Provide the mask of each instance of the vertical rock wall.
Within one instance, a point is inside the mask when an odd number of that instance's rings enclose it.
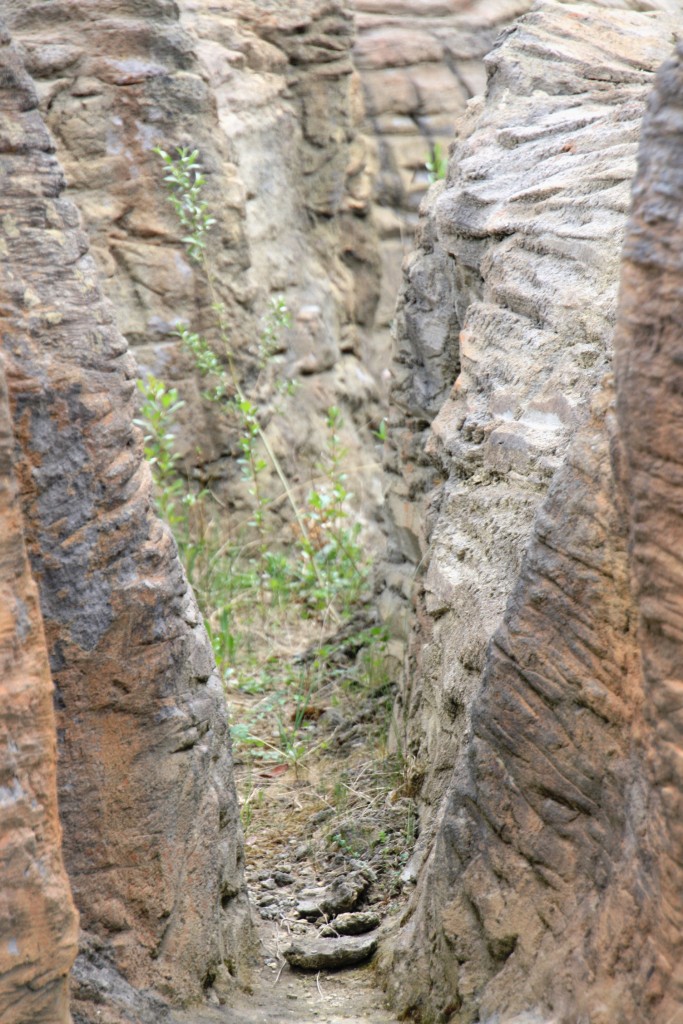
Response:
[[[403,739],[423,801],[423,825],[427,825],[448,784],[479,688],[487,645],[499,623],[518,574],[534,517],[610,362],[620,250],[644,102],[656,69],[669,52],[675,21],[663,12],[614,11],[596,4],[546,4],[520,19],[486,58],[489,80],[486,97],[472,103],[453,152],[448,180],[430,193],[418,235],[418,249],[407,261],[397,316],[396,377],[387,460],[390,512],[395,529],[383,609],[400,626],[407,613],[399,595],[409,590],[415,572],[414,616],[402,696]]]
[[[293,5],[266,5],[250,0],[220,6],[200,0],[99,3],[94,0],[9,0],[11,28],[23,47],[74,198],[90,234],[106,293],[120,312],[121,327],[135,349],[139,364],[178,386],[187,404],[177,431],[188,470],[210,480],[228,507],[244,507],[251,499],[235,465],[240,452],[235,424],[200,399],[201,386],[172,332],[178,320],[203,328],[219,347],[210,306],[215,297],[224,304],[234,352],[245,387],[261,407],[270,443],[303,494],[326,436],[326,411],[332,405],[342,406],[346,418],[345,446],[364,453],[352,483],[367,522],[376,517],[381,498],[372,433],[380,418],[377,383],[365,367],[365,330],[372,322],[377,301],[379,267],[375,232],[369,213],[370,175],[361,127],[363,115],[360,87],[350,59],[354,25],[343,0],[303,0]],[[215,294],[210,295],[203,273],[188,262],[163,187],[154,145],[199,147],[207,178],[206,195],[217,220],[209,241]],[[258,344],[270,296],[283,294],[294,319],[272,366],[277,375],[298,380],[296,398],[279,397],[259,369]]]
[[[373,215],[379,231],[382,272],[380,298],[369,356],[377,370],[386,370],[390,358],[391,340],[390,331],[400,285],[402,259],[412,250],[419,206],[427,188],[428,176],[425,164],[436,143],[445,158],[457,123],[470,99],[484,92],[486,76],[483,60],[504,27],[530,8],[530,0],[389,0],[354,0],[357,34],[353,57],[363,85],[369,137],[373,138],[377,171],[373,197]]]
[[[683,51],[679,43],[675,57],[660,72],[644,123],[630,222],[624,248],[618,327],[615,340],[620,435],[627,455],[624,473],[629,506],[632,567],[639,617],[639,636],[644,678],[644,698],[649,741],[648,772],[659,796],[659,814],[648,822],[650,830],[660,829],[662,849],[655,869],[663,892],[654,933],[663,980],[660,1006],[650,1020],[664,1024],[683,1015],[683,779],[681,770],[683,665],[681,618],[683,607],[683,578],[681,572],[681,433],[683,426],[681,366],[683,362],[683,310],[681,306],[683,254],[680,116],[683,109]]]
[[[433,503],[424,540],[433,546],[418,606],[408,707],[413,739],[444,754],[441,762],[424,755],[426,800],[439,793],[438,763],[449,782],[435,841],[391,963],[390,988],[400,1008],[423,1021],[573,1024],[670,1024],[683,1010],[680,941],[681,926],[678,737],[678,470],[676,449],[681,250],[676,121],[683,93],[680,56],[661,74],[645,125],[633,218],[627,235],[618,339],[619,421],[609,376],[618,251],[644,94],[673,40],[673,13],[602,10],[598,4],[544,4],[522,20],[489,59],[493,70],[485,103],[422,233],[423,250],[413,260],[414,289],[449,263],[429,247],[435,239],[455,261],[451,286],[460,333],[458,381],[434,423],[430,447],[447,479]],[[412,359],[413,380],[438,379],[438,371],[405,331],[403,359]],[[450,700],[462,732],[441,728],[436,710]],[[408,325],[412,298],[410,268],[402,322]]]
[[[0,733],[0,936],[0,1019],[6,1024],[69,1024],[67,975],[77,951],[77,920],[61,855],[61,831],[57,810],[55,729],[50,674],[36,587],[29,569],[13,462],[14,444],[3,365],[0,360],[0,703],[2,722]],[[21,96],[3,93],[0,103],[3,135],[21,116]],[[6,37],[0,37],[0,47],[6,46]]]
[[[236,972],[249,935],[242,876],[242,844],[231,767],[225,706],[209,643],[168,531],[152,511],[149,469],[143,461],[140,432],[132,426],[136,368],[102,293],[75,208],[61,197],[63,178],[37,108],[37,97],[13,50],[4,44],[1,85],[6,119],[2,142],[2,336],[19,457],[17,465],[28,549],[39,590],[56,696],[60,801],[66,865],[92,957],[78,972],[77,999],[96,999],[99,976],[110,994],[107,1020],[132,1019],[117,1015],[115,988],[106,971],[122,974],[125,1002],[133,988],[151,988],[173,1001],[198,998],[219,972]],[[78,1019],[99,1019],[85,1007]]]

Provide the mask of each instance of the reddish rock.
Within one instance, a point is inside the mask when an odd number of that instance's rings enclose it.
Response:
[[[134,988],[151,988],[175,1002],[199,997],[221,962],[236,972],[249,935],[243,887],[241,834],[231,768],[226,709],[209,642],[168,531],[152,511],[150,470],[143,460],[140,432],[132,425],[136,369],[100,287],[75,208],[60,197],[64,181],[37,109],[37,97],[13,50],[4,42],[1,53],[0,104],[6,119],[0,145],[5,184],[0,199],[3,259],[0,283],[3,307],[2,341],[19,453],[18,470],[28,549],[40,595],[56,695],[59,748],[59,796],[65,859],[83,926],[96,936],[99,953]]]
[[[77,949],[77,919],[61,855],[61,830],[57,813],[55,723],[52,702],[52,686],[36,588],[30,572],[23,534],[21,512],[13,466],[14,445],[3,366],[0,359],[0,880],[0,1020],[5,1024],[69,1024],[67,976]],[[17,115],[6,93],[0,111],[0,122],[5,126]]]
[[[675,57],[660,70],[644,123],[630,222],[624,247],[618,327],[615,342],[620,434],[626,455],[625,472],[629,511],[632,564],[638,608],[639,636],[644,676],[645,715],[648,729],[648,773],[657,794],[656,812],[649,815],[648,831],[659,834],[660,848],[650,883],[661,885],[661,901],[652,939],[658,951],[657,971],[661,1002],[649,1021],[664,1024],[683,1016],[683,773],[680,762],[683,745],[683,574],[683,477],[680,470],[683,444],[683,184],[680,173],[683,145],[679,130],[683,93],[683,51],[679,45]]]

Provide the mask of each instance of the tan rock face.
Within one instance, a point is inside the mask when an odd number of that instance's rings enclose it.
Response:
[[[381,501],[372,431],[381,417],[377,382],[368,370],[367,335],[377,302],[379,268],[375,229],[368,213],[372,179],[363,133],[361,89],[350,58],[354,32],[350,11],[342,1],[300,0],[295,4],[264,5],[253,0],[220,5],[203,0],[124,2],[106,6],[95,0],[46,3],[9,3],[11,29],[22,45],[74,199],[83,215],[106,291],[142,367],[177,385],[187,404],[178,428],[182,452],[229,508],[243,508],[251,499],[235,465],[240,455],[236,426],[200,399],[200,384],[172,332],[178,319],[204,329],[218,348],[210,307],[214,297],[224,302],[231,340],[245,388],[262,409],[270,443],[304,495],[326,435],[326,411],[332,405],[341,406],[346,420],[344,446],[366,453],[355,462],[372,467],[350,481],[369,525]],[[206,196],[218,221],[209,239],[215,295],[210,294],[203,274],[187,261],[164,191],[154,145],[199,147],[207,176]],[[257,386],[259,337],[270,297],[283,293],[294,320],[283,336],[275,373],[300,383],[295,399],[280,398],[269,386]],[[283,407],[283,416],[272,415],[275,404]],[[272,492],[280,496],[281,485],[273,481]]]
[[[0,941],[0,1019],[7,1024],[65,1024],[69,1023],[67,976],[77,949],[77,919],[61,855],[61,830],[57,813],[55,727],[49,666],[36,588],[29,569],[13,462],[14,443],[3,365],[0,361],[0,599],[0,707],[3,713],[0,734]],[[0,112],[4,131],[21,116],[11,96],[5,91]],[[0,36],[0,54],[7,48],[7,36]]]
[[[426,163],[435,144],[439,145],[445,158],[468,100],[484,92],[486,77],[483,59],[503,29],[530,7],[530,0],[490,0],[426,2],[422,0],[406,0],[400,3],[380,3],[375,0],[353,0],[357,32],[353,58],[362,82],[367,114],[367,133],[375,144],[377,172],[373,195],[375,220],[379,229],[382,267],[381,291],[374,332],[372,365],[385,369],[391,354],[390,326],[394,316],[403,258],[412,250],[419,206],[428,185]]]
[[[399,1006],[423,1021],[529,1023],[669,1024],[683,1011],[678,748],[678,557],[677,368],[681,249],[676,120],[683,93],[682,54],[660,74],[645,123],[633,213],[626,241],[617,347],[618,421],[609,377],[616,257],[607,230],[623,235],[625,175],[618,158],[632,160],[637,119],[654,67],[671,43],[671,21],[662,13],[619,12],[619,35],[609,35],[615,14],[584,4],[539,6],[492,55],[495,66],[483,112],[460,152],[458,205],[445,189],[424,229],[425,250],[433,226],[456,261],[454,294],[461,307],[460,377],[436,422],[431,442],[449,479],[438,515],[428,521],[428,539],[436,546],[419,601],[416,666],[429,669],[444,695],[472,624],[490,641],[469,697],[459,703],[463,737],[450,748],[454,765],[434,844],[391,964],[389,986]],[[530,56],[553,112],[516,115],[537,148],[520,191],[510,164],[496,199],[493,153],[502,167],[518,74],[528,74]],[[593,38],[593,62],[599,95],[580,116],[586,82],[571,82]],[[433,750],[446,740],[414,685],[411,710],[432,725]],[[576,153],[572,186],[552,164],[555,153]],[[554,90],[544,48],[561,58],[562,88]],[[417,373],[429,381],[425,352],[406,345]],[[464,588],[460,569],[474,553],[478,572]],[[533,348],[534,369],[519,362],[524,345]],[[550,160],[537,184],[532,168],[542,162]],[[496,626],[492,583],[501,594]],[[602,178],[595,160],[611,154]],[[580,270],[562,262],[581,253]],[[514,156],[525,142],[515,127]],[[513,324],[527,323],[517,345]],[[438,779],[428,775],[426,789],[438,791]],[[506,575],[490,574],[497,557]],[[472,547],[471,535],[491,545]],[[475,280],[477,298],[466,300]],[[523,526],[535,508],[533,527]]]
[[[152,511],[149,470],[142,460],[140,431],[133,427],[135,366],[101,291],[75,207],[61,198],[63,180],[29,80],[5,45],[2,101],[7,123],[2,139],[3,187],[0,216],[4,261],[0,280],[3,314],[2,348],[7,368],[15,431],[20,453],[18,470],[28,548],[39,591],[56,694],[60,809],[64,830],[64,855],[82,923],[99,958],[92,970],[116,969],[134,988],[151,988],[174,1001],[197,997],[223,961],[235,973],[249,933],[242,878],[242,849],[223,697],[210,646],[168,532]],[[86,964],[77,976],[83,983],[75,993],[87,1002],[92,993]]]
[[[519,20],[486,60],[490,76],[486,98],[472,103],[453,153],[449,180],[431,193],[418,238],[420,248],[406,261],[404,289],[398,305],[394,400],[388,457],[390,514],[397,526],[385,608],[397,618],[394,594],[406,591],[418,566],[415,621],[403,697],[406,747],[425,802],[423,824],[427,824],[447,785],[479,686],[488,642],[502,619],[539,506],[578,426],[586,419],[591,397],[609,366],[615,311],[619,259],[642,112],[655,70],[671,49],[673,20],[665,13],[620,10],[617,31],[613,11],[591,4],[548,4]]]

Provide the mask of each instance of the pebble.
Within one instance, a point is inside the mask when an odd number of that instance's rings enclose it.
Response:
[[[296,908],[300,916],[312,919],[325,915],[331,917],[343,912],[353,910],[367,890],[371,880],[366,871],[358,871],[336,879],[330,886],[320,890],[303,890]]]
[[[278,871],[273,872],[273,880],[277,886],[285,886],[293,884],[295,880],[294,876],[284,871]]]

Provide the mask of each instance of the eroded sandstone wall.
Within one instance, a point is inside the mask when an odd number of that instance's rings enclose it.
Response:
[[[381,263],[381,289],[369,356],[378,376],[387,369],[391,356],[391,328],[400,286],[402,259],[412,250],[420,203],[429,184],[426,164],[436,144],[446,159],[457,123],[470,99],[484,93],[486,78],[484,59],[503,29],[531,7],[530,0],[353,0],[357,37],[354,47],[354,63],[360,74],[365,101],[368,134],[374,146],[376,172],[373,195],[373,215],[379,232]]]
[[[143,461],[141,434],[133,425],[136,367],[103,294],[75,206],[61,197],[64,185],[51,138],[41,121],[36,93],[16,54],[4,40],[0,81],[5,127],[0,143],[3,177],[0,217],[2,228],[2,344],[18,451],[17,469],[27,545],[39,592],[55,692],[59,764],[59,797],[65,861],[86,937],[75,975],[77,1020],[163,1020],[163,1007],[135,1007],[136,989],[151,989],[175,1002],[199,997],[219,974],[226,985],[248,947],[249,923],[242,873],[242,842],[232,774],[225,705],[210,646],[169,532],[152,511],[150,470]]]
[[[214,299],[224,303],[230,339],[245,391],[258,403],[270,442],[298,491],[304,496],[326,436],[327,408],[341,405],[345,416],[344,446],[363,454],[354,461],[353,487],[365,522],[372,521],[381,502],[373,428],[379,424],[378,388],[364,351],[377,302],[379,270],[375,229],[368,210],[371,185],[359,82],[350,58],[354,23],[343,0],[301,0],[295,4],[264,4],[251,0],[219,6],[204,0],[122,0],[104,5],[94,0],[6,0],[12,30],[24,49],[74,200],[82,212],[107,294],[119,311],[120,323],[142,367],[177,385],[187,406],[179,418],[177,436],[189,470],[208,480],[228,507],[242,509],[252,499],[236,465],[241,453],[236,422],[200,399],[201,384],[172,332],[178,319],[200,329],[221,349],[210,307]],[[206,195],[217,221],[209,240],[213,294],[202,271],[188,261],[162,185],[159,160],[151,151],[154,145],[198,147],[206,173]],[[259,340],[270,297],[283,294],[294,319],[267,374],[259,370]],[[300,385],[294,398],[276,394],[272,377],[295,379]],[[287,519],[287,505],[279,501],[274,509]],[[280,496],[281,485],[273,479],[272,497]]]
[[[683,578],[681,574],[681,433],[682,427],[681,370],[683,351],[681,288],[683,253],[680,119],[683,108],[683,50],[679,42],[674,58],[660,71],[644,124],[630,220],[624,247],[618,326],[615,341],[620,436],[626,453],[623,475],[629,508],[632,577],[639,614],[639,639],[644,678],[645,715],[648,729],[647,773],[658,797],[657,815],[648,820],[648,829],[661,838],[656,873],[661,895],[653,937],[662,976],[661,1001],[652,1020],[665,1023],[683,1014],[683,776],[681,772],[683,665],[681,614],[683,606]]]
[[[387,455],[388,507],[395,528],[383,606],[398,633],[411,623],[402,707],[403,740],[423,802],[423,825],[428,825],[449,781],[479,688],[487,646],[501,619],[518,574],[535,515],[609,365],[615,313],[619,259],[642,112],[656,69],[671,49],[675,19],[668,13],[549,2],[520,19],[486,58],[489,80],[486,96],[471,104],[452,155],[449,178],[430,192],[418,234],[418,248],[405,264],[405,282],[398,306],[394,389]],[[413,586],[412,612],[399,599]]]
[[[678,560],[675,541],[680,517],[677,424],[681,251],[677,124],[683,97],[681,54],[660,75],[647,118],[626,246],[618,340],[619,418],[615,414],[610,367],[616,307],[617,263],[644,95],[674,40],[677,11],[609,11],[598,4],[540,4],[494,51],[487,99],[423,228],[423,248],[411,264],[403,309],[415,341],[428,337],[411,301],[421,283],[441,280],[450,254],[455,260],[450,287],[460,332],[458,378],[435,422],[429,444],[447,481],[436,493],[419,551],[432,544],[413,641],[409,713],[425,724],[411,733],[426,749],[441,750],[448,787],[434,842],[391,962],[390,988],[398,1006],[424,1021],[568,1024],[668,1024],[682,1014],[680,836]],[[438,367],[405,331],[403,357],[418,381],[438,380]],[[442,729],[437,718],[450,698],[462,731]],[[424,787],[439,794],[438,778],[428,773]],[[444,312],[435,310],[431,322],[444,324]]]
[[[14,464],[14,442],[3,363],[0,359],[0,705],[3,725],[0,734],[0,1012],[3,1024],[68,1024],[68,973],[77,952],[77,919],[61,854],[61,830],[57,811],[56,739],[50,674],[37,592],[28,564]],[[0,102],[3,135],[19,116],[20,97],[4,93]],[[0,35],[0,47],[7,41]]]

